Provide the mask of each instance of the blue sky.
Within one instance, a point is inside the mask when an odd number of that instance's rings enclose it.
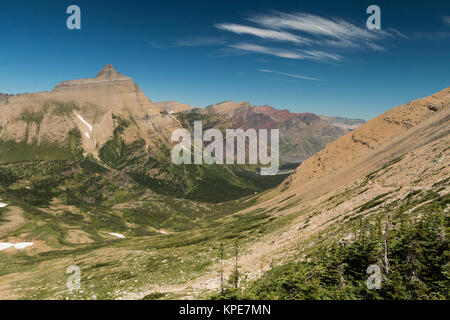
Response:
[[[18,93],[51,90],[58,81],[80,78],[94,77],[103,66],[110,63],[123,74],[132,77],[152,101],[174,100],[197,106],[204,106],[225,100],[246,101],[256,105],[268,104],[280,109],[321,114],[369,119],[391,108],[411,100],[429,95],[450,86],[450,1],[282,1],[229,1],[133,1],[88,1],[74,0],[34,1],[16,0],[0,3],[0,93]],[[82,29],[69,31],[66,27],[66,7],[75,3],[81,7]],[[368,30],[366,8],[375,3],[381,8],[381,30]]]

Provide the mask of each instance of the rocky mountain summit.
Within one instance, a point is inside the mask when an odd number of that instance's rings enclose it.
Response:
[[[3,161],[22,158],[21,151],[26,146],[32,147],[31,152],[24,158],[28,159],[51,158],[65,158],[69,155],[66,150],[70,134],[78,130],[81,134],[81,145],[84,152],[98,158],[98,152],[114,135],[114,131],[118,125],[117,121],[119,117],[132,123],[123,135],[126,142],[131,142],[137,139],[145,139],[147,147],[153,147],[161,140],[167,143],[172,129],[179,126],[178,122],[174,119],[160,114],[161,109],[153,104],[144,94],[131,78],[122,75],[109,64],[95,78],[65,81],[58,83],[51,92],[41,92],[3,97],[0,101],[0,138],[4,145],[8,143],[7,152],[2,152]],[[49,153],[44,150],[51,149],[54,151]]]

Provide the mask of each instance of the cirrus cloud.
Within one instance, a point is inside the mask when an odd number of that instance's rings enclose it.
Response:
[[[272,73],[281,75],[285,76],[299,79],[316,81],[320,81],[321,79],[310,77],[305,76],[296,74],[281,72],[268,69],[260,69],[257,71],[268,73]]]
[[[288,32],[257,28],[238,24],[223,23],[225,24],[217,24],[216,28],[223,30],[229,31],[238,34],[247,34],[262,38],[271,40],[284,41],[289,41],[295,43],[311,44],[312,41],[308,39]]]
[[[342,56],[332,51],[357,50],[388,51],[389,40],[396,38],[407,38],[400,31],[390,28],[379,30],[368,30],[365,26],[357,26],[341,18],[328,18],[316,15],[298,12],[293,13],[274,12],[270,14],[254,15],[245,19],[256,26],[232,23],[224,23],[216,24],[215,27],[221,30],[228,31],[241,36],[250,35],[264,40],[281,41],[294,46],[290,48],[275,48],[265,45],[246,42],[228,46],[239,50],[262,53],[290,59],[306,59],[320,61],[342,61]]]
[[[259,45],[251,43],[237,43],[239,44],[229,45],[229,47],[240,50],[251,52],[266,54],[282,58],[304,60],[329,61],[339,61],[343,58],[340,55],[328,53],[323,51],[313,50],[300,50],[302,49],[289,50]]]
[[[327,37],[342,40],[348,39],[359,40],[373,40],[380,39],[391,35],[388,32],[383,30],[370,30],[356,26],[340,18],[331,19],[311,14],[301,13],[276,13],[272,15],[259,15],[249,18],[249,20],[263,26],[276,29],[282,29],[295,30],[319,37]]]
[[[267,54],[283,58],[294,59],[302,59],[303,55],[294,51],[292,51],[281,49],[268,47],[249,43],[238,43],[240,44],[230,45],[229,47],[241,50],[260,53]]]

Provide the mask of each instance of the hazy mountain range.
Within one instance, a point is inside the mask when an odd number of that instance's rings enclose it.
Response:
[[[219,115],[225,117],[219,123],[218,127],[237,128],[241,128],[245,130],[250,128],[261,129],[280,129],[280,139],[281,161],[285,163],[299,163],[305,160],[318,151],[322,149],[325,145],[346,133],[356,128],[365,122],[364,120],[320,116],[310,113],[292,113],[287,110],[278,110],[270,106],[252,106],[249,102],[236,103],[232,101],[226,101],[202,108],[192,107],[172,101],[154,103],[163,110],[170,113],[191,113],[209,115]]]

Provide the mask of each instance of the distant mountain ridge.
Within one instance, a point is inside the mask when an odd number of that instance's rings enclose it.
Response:
[[[259,129],[280,129],[280,154],[281,162],[286,163],[300,163],[319,151],[326,145],[341,136],[345,134],[347,130],[323,120],[318,116],[312,113],[293,113],[288,110],[279,110],[267,105],[261,106],[253,106],[248,102],[237,103],[232,101],[226,101],[203,108],[193,108],[182,112],[185,113],[193,113],[203,115],[219,115],[223,117],[223,121],[227,121],[228,126],[234,128],[240,128],[245,130],[250,128]],[[223,122],[220,122],[219,126],[223,126]]]
[[[362,119],[353,119],[342,117],[333,117],[321,115],[319,115],[320,118],[324,120],[329,122],[331,124],[342,128],[348,131],[351,131],[357,128],[365,123],[366,121]]]
[[[154,102],[153,104],[158,107],[163,111],[170,113],[177,113],[189,110],[195,109],[197,107],[192,107],[192,106],[174,101],[163,101],[161,102]]]

